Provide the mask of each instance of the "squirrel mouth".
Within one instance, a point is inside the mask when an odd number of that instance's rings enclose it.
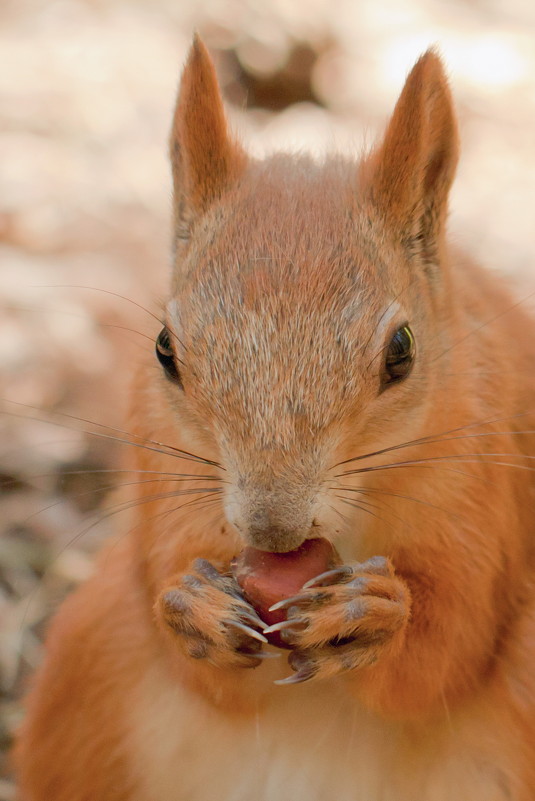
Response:
[[[253,607],[262,620],[270,627],[287,619],[287,607],[285,602],[300,592],[306,583],[342,563],[331,542],[324,538],[307,539],[295,550],[280,552],[263,551],[251,546],[247,547],[232,560],[232,571],[243,592],[245,598]],[[279,631],[265,633],[271,643],[280,647],[287,647],[280,637]]]

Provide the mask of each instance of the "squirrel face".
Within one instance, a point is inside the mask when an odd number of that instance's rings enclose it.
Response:
[[[382,446],[387,436],[401,442],[428,402],[433,378],[430,366],[445,292],[439,269],[443,216],[456,158],[455,128],[447,88],[437,56],[428,54],[416,65],[442,88],[446,112],[436,99],[436,86],[427,87],[427,99],[449,123],[449,136],[433,127],[428,108],[427,130],[409,135],[397,117],[411,115],[402,105],[422,105],[422,75],[410,75],[382,146],[359,166],[340,157],[317,165],[310,158],[279,155],[262,162],[251,161],[229,137],[213,67],[203,44],[196,40],[184,74],[171,139],[175,197],[176,244],[173,295],[167,309],[169,341],[177,373],[170,386],[180,423],[211,443],[226,472],[226,514],[247,543],[266,550],[285,551],[297,548],[306,537],[324,535],[334,524],[324,495],[330,467],[345,457],[340,444],[354,443],[354,454]],[[398,155],[391,176],[388,172],[393,147]],[[406,173],[400,179],[399,161]]]

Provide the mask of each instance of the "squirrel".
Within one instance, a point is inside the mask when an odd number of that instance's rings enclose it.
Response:
[[[155,352],[161,369],[155,374],[153,358],[137,370],[131,394],[132,466],[140,475],[130,497],[129,531],[101,554],[95,574],[65,602],[50,627],[44,663],[34,680],[15,750],[21,801],[452,801],[527,801],[535,796],[535,606],[533,517],[535,406],[535,324],[500,280],[451,247],[446,232],[448,199],[459,152],[456,116],[440,56],[432,48],[417,61],[407,79],[381,141],[357,162],[338,155],[319,161],[303,155],[277,154],[260,161],[249,156],[230,132],[213,63],[203,41],[195,37],[183,72],[170,140],[174,195],[173,277]],[[283,558],[316,537],[330,542],[340,559],[281,603],[287,619],[276,626],[286,650],[267,643],[269,630],[231,570],[231,561],[247,546]]]

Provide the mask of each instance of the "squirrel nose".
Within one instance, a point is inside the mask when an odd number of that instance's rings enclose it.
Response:
[[[225,511],[228,521],[235,526],[245,544],[261,550],[277,553],[283,553],[297,549],[306,539],[318,536],[314,521],[317,510],[317,492],[302,482],[291,482],[284,477],[269,477],[270,481],[236,481],[233,487],[229,482],[229,488],[225,495]]]
[[[257,507],[249,513],[247,524],[241,532],[248,544],[258,549],[273,552],[285,552],[297,549],[310,534],[312,527],[312,519],[302,520],[298,510],[293,509],[285,514],[280,512],[275,513],[268,507]]]

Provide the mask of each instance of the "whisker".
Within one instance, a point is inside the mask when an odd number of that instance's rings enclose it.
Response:
[[[390,505],[383,501],[382,502],[382,506],[379,506],[368,501],[364,501],[362,498],[358,500],[358,502],[354,499],[350,499],[354,502],[357,502],[358,504],[364,504],[373,508],[378,509],[385,508],[389,514],[401,523],[410,530],[415,530],[413,526],[406,521],[406,520],[395,513],[392,509]],[[343,499],[343,496],[336,496],[341,500]],[[346,501],[351,500],[346,497],[345,499]],[[343,487],[338,489],[344,489]]]
[[[139,303],[127,297],[113,291],[105,289],[101,287],[95,287],[80,285],[33,285],[33,288],[50,289],[54,288],[73,289],[82,289],[92,291],[101,292],[124,300],[132,304],[151,316],[162,326],[166,326],[165,321],[145,307]],[[172,335],[185,351],[187,352],[187,348],[183,342],[178,337],[175,332],[170,329],[168,329]],[[185,364],[179,359],[177,360],[182,364]]]
[[[54,561],[67,549],[69,548],[90,530],[116,514],[133,508],[173,497],[179,497],[183,494],[196,494],[204,492],[203,497],[207,497],[208,493],[220,492],[221,490],[215,489],[199,488],[198,490],[184,491],[179,491],[164,493],[160,493],[141,498],[137,498],[119,502],[102,514],[86,528],[76,534],[55,556]],[[188,501],[175,509],[178,509],[190,505],[192,501]]]
[[[505,462],[500,462],[481,458],[481,454],[463,454],[463,457],[479,456],[480,458],[476,459],[465,458],[450,456],[443,456],[424,458],[417,460],[412,460],[384,465],[372,466],[345,472],[337,475],[336,478],[361,473],[372,472],[384,469],[390,469],[416,465],[420,465],[425,462],[449,461],[470,464],[481,464],[481,463],[514,468],[529,471],[535,471],[535,467]],[[526,458],[535,459],[535,456],[517,455]],[[492,456],[495,455],[516,455],[514,454],[482,454]]]
[[[142,337],[150,342],[154,348],[154,338],[149,335],[127,326],[111,323],[101,323],[97,321],[98,327],[103,328],[112,328],[129,332],[136,334]]]
[[[87,319],[86,315],[80,314],[67,309],[53,309],[48,306],[44,308],[40,307],[29,307],[8,303],[10,304],[2,304],[2,308],[6,311],[41,313],[45,313],[57,315],[65,315],[79,319]],[[105,323],[98,320],[92,320],[92,324],[96,325],[99,328],[111,328],[126,331],[137,335],[146,339],[154,345],[154,337],[138,330],[124,325],[113,323]]]
[[[364,487],[360,488],[344,486],[340,486],[337,488],[347,491],[365,494],[369,492],[376,493],[402,499],[410,500],[416,503],[427,506],[442,512],[447,515],[464,522],[464,518],[461,516],[442,507],[425,500],[416,498],[405,494],[397,493],[372,487]]]
[[[32,513],[22,521],[21,525],[26,526],[28,522],[39,515],[64,503],[67,503],[74,499],[78,499],[98,493],[102,493],[129,486],[137,486],[143,484],[166,482],[176,483],[184,481],[190,481],[190,479],[181,478],[173,479],[165,477],[163,478],[157,478],[138,481],[133,481],[110,484],[73,494],[69,494],[50,504]],[[193,489],[176,491],[176,495],[183,494],[188,494],[199,491],[207,488],[191,488]]]
[[[210,501],[219,502],[223,494],[223,488],[216,488],[218,492],[214,492],[212,488],[205,488],[206,496],[206,502]],[[193,499],[190,501],[183,505],[187,507],[194,505],[202,499]]]
[[[414,468],[421,469],[436,470],[454,473],[486,483],[493,484],[487,477],[483,477],[472,472],[471,473],[454,468],[441,465],[431,464],[417,464]],[[352,471],[348,471],[334,476],[336,478],[353,475],[357,474],[361,472],[366,472],[367,468],[363,468],[361,469],[356,469]],[[382,466],[380,464],[378,468],[379,470]]]
[[[187,495],[205,493],[204,498],[209,494],[222,492],[221,488],[198,488],[186,490],[177,490],[164,493],[159,493],[140,498],[131,499],[119,502],[98,516],[98,519],[92,523],[85,529],[69,541],[59,552],[55,558],[59,557],[65,550],[73,545],[80,537],[84,535],[95,526],[112,516],[124,510],[125,511],[135,507],[162,500],[174,497],[179,497],[183,495]],[[189,501],[182,505],[186,507],[190,503]]]
[[[188,507],[204,508],[212,503],[216,503],[220,502],[220,492],[214,494],[206,493],[198,498],[194,498],[179,506],[165,511],[162,516],[165,516],[181,509]]]
[[[351,522],[347,516],[342,514],[341,511],[334,506],[330,504],[326,504],[328,508],[338,514],[346,525],[350,525]]]
[[[125,431],[116,427],[99,423],[80,417],[61,412],[54,412],[54,415],[80,423],[84,423],[138,439],[141,442],[135,442],[99,432],[91,431],[80,427],[68,426],[54,419],[45,419],[48,413],[36,407],[0,397],[0,401],[43,413],[43,418],[27,414],[18,414],[8,411],[11,416],[23,419],[30,419],[79,431],[88,435],[111,440],[119,443],[141,448],[169,456],[197,462],[224,469],[218,462],[204,458],[158,441],[143,437],[134,433]]]
[[[32,285],[31,288],[42,289],[82,289],[90,291],[100,292],[120,299],[132,304],[149,315],[163,326],[164,324],[160,317],[152,312],[141,304],[119,293],[100,287],[95,287],[83,285],[69,285],[62,284],[60,285]]]
[[[362,501],[358,501],[354,499],[347,498],[343,496],[335,494],[335,497],[339,500],[345,503],[353,508],[356,508],[364,512],[368,512],[370,514],[374,514],[365,507],[370,505]],[[376,514],[372,516],[377,517]]]
[[[346,504],[352,507],[352,508],[356,508],[364,512],[366,512],[375,518],[388,525],[386,521],[381,517],[370,510],[361,504],[363,502],[358,502],[354,500],[350,500],[341,496],[335,495],[341,502]]]
[[[500,368],[495,370],[480,370],[478,369],[452,372],[448,371],[441,372],[441,376],[446,376],[450,377],[461,376],[477,377],[495,375],[518,375],[518,369],[513,369],[509,370]],[[411,382],[416,380],[427,381],[429,377],[425,374],[412,374],[410,378]],[[379,378],[381,374],[375,374],[371,377]]]
[[[98,519],[94,521],[73,537],[54,555],[51,561],[43,572],[43,579],[45,578],[62,554],[70,548],[96,526],[116,515],[123,511],[170,497],[179,496],[179,492],[173,493],[162,493],[139,499],[139,498],[119,503],[104,513],[99,515]],[[21,621],[20,630],[24,629],[31,603],[39,589],[38,585],[30,594]],[[188,501],[172,511],[177,511],[183,506],[188,506],[192,501]],[[209,494],[217,490],[210,488]],[[203,492],[202,487],[197,492]],[[163,510],[168,513],[171,510]],[[140,524],[131,530],[135,530]]]
[[[211,495],[207,493],[198,498],[195,498],[185,503],[159,513],[157,516],[163,519],[172,514],[187,507],[191,507],[195,506],[196,511],[205,509],[210,505],[220,501],[220,495]],[[156,542],[163,536],[164,531],[157,533]],[[149,520],[154,520],[152,516]]]
[[[124,300],[136,306],[151,316],[163,326],[167,327],[165,321],[145,307],[132,299],[115,292],[103,288],[77,285],[65,285],[59,286],[57,288],[82,289],[101,292]],[[174,331],[168,328],[171,334],[186,352],[188,350],[184,343],[179,338]],[[55,288],[51,285],[47,286],[44,285],[40,286],[35,286],[35,288]],[[181,364],[185,364],[179,358],[178,360]],[[151,339],[155,341],[150,337],[147,338]]]
[[[27,481],[42,478],[56,478],[60,480],[66,476],[87,475],[114,474],[142,474],[155,475],[183,480],[189,480],[193,481],[202,480],[210,480],[219,481],[222,483],[228,483],[227,481],[217,476],[197,474],[187,474],[154,470],[148,470],[121,468],[115,468],[95,469],[91,468],[74,470],[64,470],[60,468],[58,470],[45,473],[27,474],[23,474],[19,477],[14,478],[14,482],[18,480]],[[55,442],[45,444],[56,444]],[[10,483],[9,480],[4,483]]]
[[[415,439],[407,442],[401,443],[354,457],[340,462],[334,465],[329,469],[334,469],[345,464],[384,454],[393,451],[419,445],[439,443],[448,439],[444,439],[447,435],[456,433],[470,428],[513,420],[535,413],[535,410],[530,410],[518,414],[475,422],[438,433]],[[528,430],[524,432],[484,432],[479,435],[491,436],[499,434],[528,433],[535,433],[535,431]],[[458,439],[455,437],[451,437],[450,439]]]

